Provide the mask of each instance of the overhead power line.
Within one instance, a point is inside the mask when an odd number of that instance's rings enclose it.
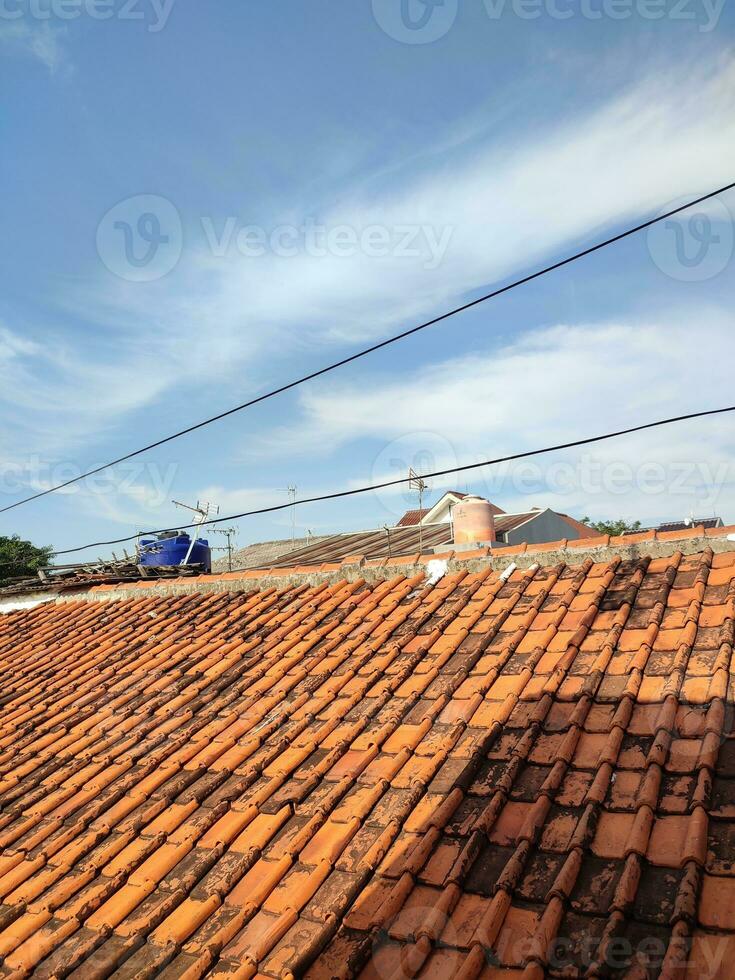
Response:
[[[658,223],[734,188],[734,181],[676,208],[670,210],[532,273],[520,278],[433,318],[262,394],[211,417],[194,424],[94,468],[66,481],[45,489],[1,508],[1,514],[74,484],[82,480],[232,415],[247,409],[333,371],[510,291],[548,274],[646,229]]]
[[[182,530],[197,529],[223,522],[230,522],[244,518],[283,510],[288,508],[353,496],[406,483],[418,477],[423,480],[472,470],[608,440],[646,430],[690,420],[733,412],[735,405],[726,407],[696,412],[634,426],[611,432],[496,458],[416,475],[397,478],[379,483],[307,498],[301,498],[240,513],[216,518],[199,523],[160,529],[154,531],[140,532],[112,540],[95,542],[73,548],[52,552],[53,557],[71,554],[93,548],[122,544],[140,537]]]

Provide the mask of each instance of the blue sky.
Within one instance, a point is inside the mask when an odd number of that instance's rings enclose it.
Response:
[[[735,15],[718,0],[451,0],[432,10],[421,0],[334,0],[196,3],[182,0],[1,0],[0,27],[2,262],[0,266],[0,501],[10,502],[259,393],[691,197],[732,180],[735,143]],[[410,466],[451,466],[732,401],[735,193],[654,232],[637,237],[304,387],[161,448],[95,481],[6,513],[0,530],[63,548],[182,520],[170,500],[214,500],[225,514],[286,500],[286,485],[307,496],[396,476]],[[735,522],[732,421],[725,417],[539,459],[535,464],[433,482],[431,497],[446,485],[481,492],[508,510],[547,505],[580,516],[660,519],[717,513]],[[414,501],[400,491],[299,508],[296,528],[321,533],[390,524]],[[290,515],[239,521],[239,544],[290,535]]]

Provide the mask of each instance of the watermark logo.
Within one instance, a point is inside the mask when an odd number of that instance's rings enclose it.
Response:
[[[66,22],[84,18],[96,21],[116,20],[143,23],[149,33],[157,33],[164,29],[172,11],[175,0],[0,0],[0,21],[16,21],[22,18],[43,22],[55,21]]]
[[[109,20],[132,21],[144,24],[149,34],[156,34],[164,29],[171,14],[175,0],[0,0],[0,20],[18,21],[22,18],[39,21],[68,21],[86,17],[90,20]]]
[[[543,17],[558,21],[562,21],[577,17],[590,21],[620,21],[636,18],[647,21],[670,20],[696,23],[699,33],[708,33],[716,29],[726,0],[483,0],[489,20],[498,20],[509,14],[523,20],[536,20]]]
[[[429,271],[437,270],[446,258],[455,230],[452,225],[436,226],[428,224],[374,224],[368,225],[326,224],[308,216],[300,224],[282,224],[270,228],[247,223],[233,214],[222,221],[206,214],[190,222],[190,243],[199,238],[213,259],[287,259],[291,258],[357,260],[403,260]],[[161,196],[143,194],[130,197],[111,208],[99,223],[97,231],[97,250],[108,271],[128,281],[147,282],[161,278],[176,266],[182,254],[182,221],[176,206],[169,200]]]
[[[372,7],[375,20],[384,32],[393,39],[402,43],[418,45],[432,43],[444,37],[453,27],[458,11],[458,0],[372,0]]]
[[[488,20],[492,22],[511,17],[526,21],[532,21],[544,18],[556,21],[566,21],[574,18],[600,22],[639,19],[643,21],[680,21],[689,23],[701,33],[711,33],[718,25],[726,0],[483,0]],[[401,43],[415,45],[431,43],[445,36],[454,27],[458,11],[458,0],[372,0],[373,17],[386,35]]]
[[[485,950],[485,962],[488,967],[497,967],[504,963],[541,962],[555,975],[572,976],[586,975],[594,970],[595,975],[624,972],[630,976],[659,976],[666,960],[668,945],[659,934],[641,932],[635,940],[626,936],[614,936],[602,944],[599,936],[561,933],[549,943],[542,937],[523,936],[504,930],[497,939],[486,931],[485,923],[481,922],[476,933]],[[380,932],[373,938],[370,961],[370,972],[382,980],[398,977],[412,977],[417,975],[425,962],[425,953],[418,944],[408,943],[402,947],[387,943],[385,937],[399,920],[402,928],[408,927],[415,936],[429,936],[441,947],[456,947],[462,944],[452,918],[427,900],[412,897],[397,914],[385,917]],[[728,953],[728,935],[703,934],[694,944],[688,961],[697,977],[708,980],[724,976],[722,968]],[[445,975],[451,975],[447,967]]]
[[[596,503],[594,508],[610,507],[616,499],[633,498],[642,501],[664,496],[669,503],[660,506],[672,520],[682,520],[693,510],[702,515],[714,515],[720,504],[725,490],[735,484],[735,465],[728,459],[668,459],[664,461],[642,458],[636,463],[586,453],[573,460],[538,461],[531,459],[505,461],[487,468],[479,466],[467,475],[450,473],[427,481],[423,505],[432,506],[447,489],[455,489],[462,479],[470,479],[473,491],[493,501],[528,499],[528,504],[517,503],[517,510],[530,510],[530,505],[543,502],[550,496],[552,509],[576,510],[575,500],[605,500],[605,505]],[[411,468],[419,474],[455,469],[461,465],[481,464],[486,454],[460,455],[445,434],[428,431],[410,432],[387,443],[374,459],[371,475],[372,485],[405,478]],[[418,491],[404,483],[373,491],[384,511],[394,519],[399,519],[406,511],[418,508]],[[552,503],[567,497],[567,504]]]
[[[131,197],[120,202],[108,211],[98,225],[96,238],[97,250],[101,259],[110,272],[122,279],[134,282],[149,282],[160,279],[175,268],[181,256],[183,243],[182,223],[178,210],[168,199],[157,195],[144,194]]]
[[[456,468],[459,464],[456,450],[450,441],[442,435],[432,431],[417,431],[395,439],[383,447],[374,460],[371,473],[371,483],[375,485],[394,480],[407,478],[410,469],[419,475],[446,469]],[[418,491],[405,483],[375,490],[374,496],[393,523],[400,519],[407,510],[417,509],[419,505]],[[427,508],[437,501],[433,481],[429,480],[422,496],[422,507]],[[446,479],[455,480],[450,474]],[[443,492],[444,481],[439,492]]]
[[[85,469],[78,461],[70,460],[48,461],[38,455],[33,455],[24,460],[6,465],[0,473],[0,495],[13,497],[28,490],[41,491],[67,484],[60,492],[65,495],[87,494],[99,498],[128,498],[136,500],[149,508],[157,508],[170,501],[173,488],[178,475],[179,466],[178,462],[160,463],[149,461],[128,461],[114,468],[105,468],[82,479]],[[92,469],[96,470],[101,464],[93,464]]]
[[[316,258],[330,257],[348,259],[362,256],[372,259],[396,258],[419,261],[424,269],[434,271],[441,265],[450,246],[454,231],[454,226],[437,227],[426,224],[370,225],[359,227],[343,224],[326,225],[308,217],[300,225],[285,224],[269,229],[256,225],[241,224],[235,216],[229,216],[219,227],[210,216],[201,216],[201,224],[208,248],[216,259],[238,254],[245,258],[260,258],[270,255],[279,258],[295,258],[301,256]]]
[[[714,278],[726,268],[732,258],[734,245],[734,228],[733,217],[724,203],[715,198],[708,202],[706,207],[692,208],[653,226],[648,230],[647,242],[650,255],[660,270],[673,279],[685,282],[700,282]],[[663,209],[663,213],[687,201],[682,199]]]

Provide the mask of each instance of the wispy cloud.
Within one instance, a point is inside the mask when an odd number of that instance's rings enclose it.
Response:
[[[4,423],[0,437],[0,452],[18,459],[27,456],[28,450],[47,456],[73,452],[85,446],[92,431],[99,439],[131,411],[155,399],[170,383],[164,371],[161,377],[149,370],[150,364],[143,351],[117,354],[107,346],[88,345],[93,352],[80,351],[71,340],[51,333],[42,342],[40,330],[36,337],[22,336],[19,330],[0,323],[0,404]],[[143,386],[140,381],[141,376],[147,378]]]
[[[574,440],[704,408],[718,408],[731,402],[731,365],[735,351],[731,319],[718,311],[698,310],[696,338],[681,311],[650,321],[561,325],[529,333],[508,346],[448,360],[416,373],[412,378],[363,385],[360,390],[336,385],[326,392],[308,392],[300,399],[306,421],[294,429],[269,434],[289,457],[308,445],[311,455],[321,446],[325,457],[359,440],[364,461],[355,474],[352,486],[404,477],[410,464],[424,473]],[[603,516],[631,506],[637,516],[654,518],[670,507],[724,509],[735,518],[735,475],[732,418],[724,416],[651,431],[522,462],[434,480],[432,490],[466,484],[480,488],[507,508],[519,510],[554,500],[565,509]],[[395,510],[391,495],[404,495],[405,487],[380,492],[379,499]]]
[[[278,437],[290,439],[281,449],[313,453],[318,446],[336,450],[352,439],[396,436],[419,429],[438,427],[460,449],[488,444],[504,451],[575,436],[598,421],[612,418],[616,428],[666,408],[684,410],[701,405],[705,378],[708,400],[728,399],[731,385],[730,359],[735,352],[731,319],[718,310],[698,310],[696,338],[692,331],[690,318],[681,311],[666,311],[654,320],[630,320],[610,323],[588,322],[571,325],[558,325],[526,333],[511,343],[439,362],[405,377],[360,386],[334,384],[328,389],[303,390],[300,401],[306,420],[301,428],[278,429]]]
[[[52,73],[68,63],[66,52],[63,46],[62,39],[66,32],[64,28],[51,26],[47,21],[25,19],[0,21],[0,45],[37,59]]]
[[[731,401],[731,370],[735,349],[731,320],[718,310],[697,310],[697,338],[692,335],[690,316],[673,310],[657,319],[554,326],[525,334],[510,344],[446,360],[396,381],[371,379],[359,389],[338,383],[320,392],[303,392],[295,426],[264,433],[264,441],[276,445],[291,461],[291,472],[298,472],[299,458],[309,463],[338,455],[356,460],[351,477],[302,484],[301,496],[313,496],[404,477],[410,465],[424,473],[551,445],[707,407],[719,407]],[[658,429],[594,445],[430,480],[431,496],[447,488],[470,489],[488,496],[510,512],[549,505],[579,517],[623,516],[643,521],[719,514],[726,519],[735,517],[735,443],[731,417],[724,416]],[[164,470],[139,462],[100,481],[102,486],[76,485],[67,492],[85,513],[128,528],[150,528],[187,522],[171,503],[178,468]],[[190,484],[187,498],[215,501],[224,516],[287,502],[283,487],[268,484],[235,488],[222,483]],[[384,489],[361,498],[361,525],[393,523],[416,499],[403,485]],[[320,527],[321,510],[297,511],[298,526]],[[265,518],[270,525],[289,527],[290,510]],[[259,537],[253,524],[248,535]],[[49,485],[36,480],[36,489]]]
[[[604,103],[565,111],[542,127],[503,129],[502,139],[455,145],[413,170],[376,183],[372,190],[339,188],[338,206],[305,200],[299,213],[273,215],[273,224],[315,216],[325,226],[397,228],[416,224],[451,230],[450,244],[438,269],[426,269],[426,250],[413,257],[312,255],[243,257],[237,252],[218,259],[205,249],[199,214],[184,214],[186,249],[176,270],[152,284],[124,282],[103,269],[82,289],[69,290],[62,298],[64,312],[98,326],[88,350],[80,351],[60,339],[52,360],[42,351],[24,352],[25,388],[4,392],[12,420],[14,407],[24,412],[5,433],[17,447],[38,442],[84,445],[119,426],[128,414],[178,386],[195,363],[199,377],[215,384],[224,405],[258,386],[262,377],[289,376],[306,348],[355,343],[443,308],[469,291],[532,266],[558,251],[680,196],[696,194],[726,181],[735,149],[735,60],[729,53],[711,70],[696,69],[641,80]],[[34,383],[43,387],[44,412],[26,411]],[[360,432],[365,418],[348,405],[345,415]],[[144,364],[157,364],[144,386],[138,382]],[[213,215],[214,225],[221,230],[227,215]]]
[[[182,332],[196,348],[217,333],[207,361],[215,373],[228,374],[260,357],[277,355],[288,336],[289,351],[314,341],[349,342],[383,333],[388,328],[441,308],[455,297],[534,264],[556,251],[684,195],[692,196],[727,180],[735,146],[735,58],[725,54],[715,69],[668,77],[663,71],[604,103],[566,113],[533,130],[503,131],[502,141],[471,142],[464,152],[457,148],[369,193],[341,188],[339,207],[305,200],[301,212],[273,215],[272,227],[313,217],[326,227],[372,228],[430,227],[439,235],[449,228],[451,240],[438,268],[425,268],[432,255],[424,238],[418,239],[416,256],[312,255],[244,257],[233,247],[223,259],[208,252],[199,215],[186,215],[189,245],[177,270],[157,284],[116,283],[107,275],[91,298],[93,306],[127,329],[150,322],[153,308],[160,346],[180,347]],[[223,229],[227,215],[211,216],[214,228]],[[248,215],[238,215],[239,227],[249,223]],[[90,295],[84,295],[84,309],[90,310]]]

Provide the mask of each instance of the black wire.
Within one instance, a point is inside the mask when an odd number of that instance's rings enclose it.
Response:
[[[54,557],[74,553],[95,547],[102,547],[125,543],[140,537],[180,530],[198,529],[219,523],[283,510],[294,506],[319,502],[356,495],[405,483],[416,478],[407,476],[376,484],[265,507],[254,510],[208,520],[200,524],[192,524],[143,532],[112,540],[96,542],[81,546],[51,553]],[[598,442],[658,427],[698,418],[717,415],[735,411],[735,405],[692,413],[647,423],[600,435],[576,440],[539,449],[525,451],[506,456],[423,474],[419,478],[427,479],[471,470]]]
[[[735,187],[735,181],[629,229],[493,291],[335,362],[209,418],[88,471],[67,481],[34,494],[1,508],[0,514],[64,488],[102,471],[213,423],[285,392],[366,356],[467,310],[552,272],[712,198]]]

